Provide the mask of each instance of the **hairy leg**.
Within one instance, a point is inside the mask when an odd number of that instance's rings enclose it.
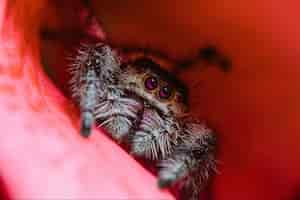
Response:
[[[93,44],[82,45],[79,49],[77,55],[73,61],[70,69],[72,77],[70,82],[71,86],[72,97],[78,101],[80,107],[81,117],[81,135],[86,137],[90,136],[91,128],[94,122],[94,113],[99,100],[105,98],[106,94],[107,94],[109,85],[113,84],[117,81],[117,77],[119,73],[119,64],[117,58],[114,54],[112,50],[106,45],[99,43]]]
[[[200,191],[205,185],[208,179],[216,170],[216,162],[214,157],[214,153],[216,142],[216,138],[212,135],[212,131],[204,126],[203,124],[191,122],[183,123],[183,134],[181,135],[179,144],[174,147],[174,150],[170,156],[170,157],[164,160],[160,163],[159,180],[159,186],[163,188],[178,183],[181,189],[181,194],[183,199],[198,199]]]

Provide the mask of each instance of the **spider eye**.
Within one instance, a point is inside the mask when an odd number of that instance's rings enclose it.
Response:
[[[144,84],[145,84],[145,88],[149,90],[153,90],[157,88],[158,84],[158,82],[157,78],[153,76],[148,76],[150,77],[146,78]]]
[[[162,99],[166,99],[170,98],[170,95],[171,97],[173,91],[171,87],[167,85],[162,87],[161,87],[159,91],[159,97]]]

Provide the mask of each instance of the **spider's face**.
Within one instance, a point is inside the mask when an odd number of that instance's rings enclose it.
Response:
[[[187,112],[187,104],[186,99],[187,97],[186,90],[182,84],[171,76],[165,71],[161,69],[161,67],[151,59],[144,56],[131,60],[125,64],[122,68],[123,72],[121,75],[120,82],[121,87],[124,87],[127,91],[131,92],[140,97],[144,100],[145,104],[157,109],[159,111],[165,115],[173,116],[178,117],[184,116]]]

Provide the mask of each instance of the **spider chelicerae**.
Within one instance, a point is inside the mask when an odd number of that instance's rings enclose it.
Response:
[[[128,143],[132,154],[151,160],[158,161],[158,185],[162,188],[175,185],[179,186],[183,199],[199,199],[199,193],[209,178],[216,170],[215,151],[216,139],[211,129],[199,121],[189,117],[188,97],[187,90],[183,84],[159,65],[151,56],[127,52],[115,51],[108,45],[101,43],[81,45],[73,60],[70,70],[72,77],[70,82],[72,96],[79,105],[81,116],[81,136],[89,137],[93,123],[106,129],[116,141]]]

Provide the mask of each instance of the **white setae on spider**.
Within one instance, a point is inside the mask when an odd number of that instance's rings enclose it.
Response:
[[[211,130],[202,123],[189,117],[187,91],[184,85],[166,71],[161,68],[159,64],[146,55],[136,56],[131,56],[121,52],[117,55],[108,45],[101,43],[82,45],[74,59],[70,70],[72,77],[70,82],[72,96],[79,105],[81,116],[81,136],[89,137],[93,123],[104,128],[119,142],[124,142],[128,143],[133,154],[148,159],[158,161],[158,185],[163,188],[175,185],[180,187],[182,199],[198,199],[200,191],[210,177],[216,170],[216,162],[214,156],[216,139]]]

